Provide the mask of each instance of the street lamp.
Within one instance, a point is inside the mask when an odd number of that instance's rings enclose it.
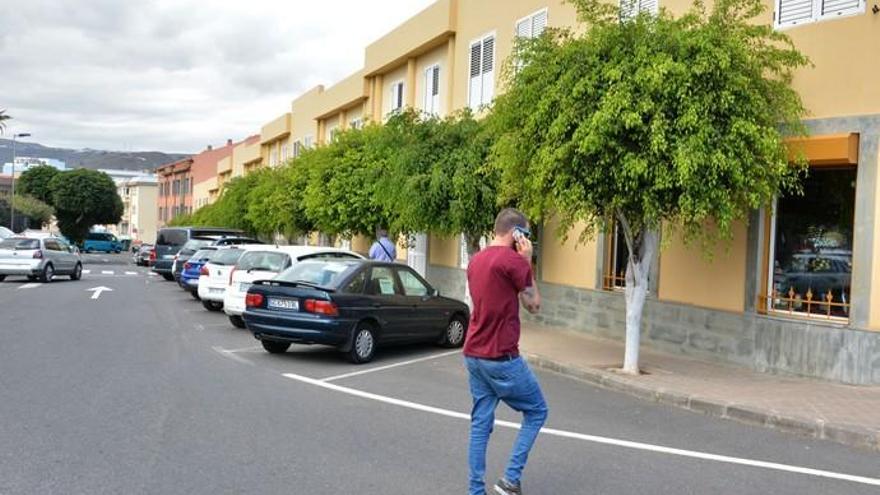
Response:
[[[15,187],[15,168],[16,148],[15,146],[17,138],[22,138],[31,136],[31,133],[20,133],[12,135],[12,152],[11,187],[10,210],[10,230],[15,231],[14,226],[14,209]]]

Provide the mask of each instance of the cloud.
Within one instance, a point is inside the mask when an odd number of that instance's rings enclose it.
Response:
[[[8,123],[11,131],[32,133],[34,141],[53,146],[193,152],[212,142],[216,144],[258,132],[261,125],[288,110],[292,98],[318,83],[331,84],[361,67],[364,46],[430,4],[433,0],[324,0],[317,2],[254,0],[243,2],[228,0],[146,0],[139,2],[112,0],[7,0],[0,3],[0,16],[4,26],[0,33],[0,106],[15,118]]]

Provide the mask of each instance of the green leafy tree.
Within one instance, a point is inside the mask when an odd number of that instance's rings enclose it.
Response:
[[[615,7],[597,0],[573,0],[586,29],[576,31],[550,31],[538,40],[519,42],[506,72],[507,91],[496,100],[492,120],[499,137],[494,147],[493,161],[503,172],[502,197],[519,201],[532,215],[556,214],[566,232],[579,220],[587,224],[582,240],[616,221],[624,234],[629,254],[626,276],[626,349],[623,371],[638,374],[639,332],[650,270],[658,247],[659,230],[665,225],[675,227],[689,241],[715,236],[704,228],[711,223],[728,239],[734,222],[747,219],[749,211],[768,204],[779,191],[797,189],[798,170],[790,166],[782,140],[784,133],[802,133],[803,103],[789,85],[794,70],[808,63],[785,35],[755,20],[764,10],[761,0],[718,0],[710,12],[697,3],[685,16],[675,18],[663,10],[656,16],[645,14],[621,23]]]
[[[22,173],[17,182],[17,186],[23,194],[29,195],[45,203],[52,203],[52,195],[49,186],[52,179],[61,172],[55,168],[48,165],[40,165],[29,169]]]
[[[357,235],[373,235],[377,226],[395,226],[394,212],[387,210],[379,199],[379,181],[387,169],[389,156],[393,153],[394,135],[385,126],[370,125],[362,129],[352,129],[339,134],[333,143],[307,151],[294,161],[294,167],[305,167],[309,174],[303,202],[306,215],[313,222],[315,229],[325,234],[346,237]]]
[[[92,226],[96,224],[116,224],[121,219],[123,208],[122,200],[117,193],[116,186],[110,176],[100,171],[85,169],[79,169],[60,173],[50,181],[49,186],[59,228],[64,235],[74,243],[82,243]]]
[[[51,222],[54,212],[51,206],[33,197],[17,193],[15,197],[15,227],[13,230],[17,232],[29,228],[36,228],[38,229]],[[0,225],[8,226],[10,222],[9,216],[10,212],[9,195],[0,196]]]
[[[257,233],[269,236],[280,234],[289,240],[313,231],[314,227],[305,213],[303,201],[305,189],[308,183],[308,173],[306,165],[292,161],[281,167],[261,169],[254,173],[256,183],[249,192],[246,217]]]
[[[384,203],[385,210],[395,212],[396,230],[404,232],[431,232],[449,236],[464,233],[471,253],[479,249],[479,238],[491,231],[496,210],[498,171],[485,165],[492,140],[482,122],[475,119],[470,112],[465,111],[442,118],[420,116],[412,112],[405,112],[389,120],[385,127],[395,135],[387,172],[381,177],[377,199]]]

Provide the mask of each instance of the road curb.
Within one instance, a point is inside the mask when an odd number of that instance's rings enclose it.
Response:
[[[525,351],[523,355],[532,366],[597,385],[606,389],[627,394],[640,399],[684,409],[714,417],[731,420],[746,424],[768,428],[783,432],[811,438],[823,439],[850,446],[880,451],[880,431],[854,425],[835,423],[816,418],[809,418],[783,414],[772,410],[759,408],[748,405],[722,401],[675,391],[671,391],[641,383],[636,383],[634,378],[597,368],[584,368],[557,361],[542,355]]]

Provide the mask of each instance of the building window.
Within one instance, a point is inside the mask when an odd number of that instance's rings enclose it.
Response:
[[[620,16],[621,20],[627,20],[633,18],[643,11],[651,14],[657,14],[659,10],[659,0],[620,0]]]
[[[424,107],[424,111],[431,115],[439,115],[440,111],[440,65],[434,65],[427,68],[425,72],[425,86]]]
[[[288,145],[284,143],[281,147],[281,152],[282,162],[286,162],[288,158]]]
[[[524,38],[533,38],[541,36],[546,28],[548,20],[548,10],[545,8],[517,21],[515,26],[516,36]]]
[[[293,157],[295,158],[299,157],[300,153],[301,153],[302,143],[299,141],[295,141],[293,144]]]
[[[777,200],[770,225],[768,289],[759,308],[776,313],[780,312],[793,315],[844,319],[849,317],[855,199],[856,167],[840,168],[813,168],[803,183],[804,194],[782,197]]]
[[[775,0],[774,27],[782,28],[800,25],[825,20],[864,13],[866,6],[865,0]]]
[[[399,110],[403,108],[404,100],[404,81],[400,81],[393,84],[391,88],[391,108],[390,112],[394,112]]]
[[[349,123],[349,127],[353,129],[361,129],[363,126],[363,122],[361,118],[353,118]]]
[[[605,271],[603,283],[603,288],[607,290],[623,289],[626,285],[626,280],[625,278],[629,255],[623,230],[620,228],[619,224],[616,220],[611,232],[606,237],[606,245],[608,246],[605,264]]]
[[[310,135],[304,137],[304,148],[309,149],[313,147],[314,137]]]
[[[469,88],[468,105],[473,110],[477,110],[481,107],[490,104],[494,96],[494,70],[495,48],[495,35],[491,34],[471,43],[470,47],[469,82]]]
[[[335,141],[339,131],[338,126],[332,126],[328,131],[329,141],[331,142]]]

